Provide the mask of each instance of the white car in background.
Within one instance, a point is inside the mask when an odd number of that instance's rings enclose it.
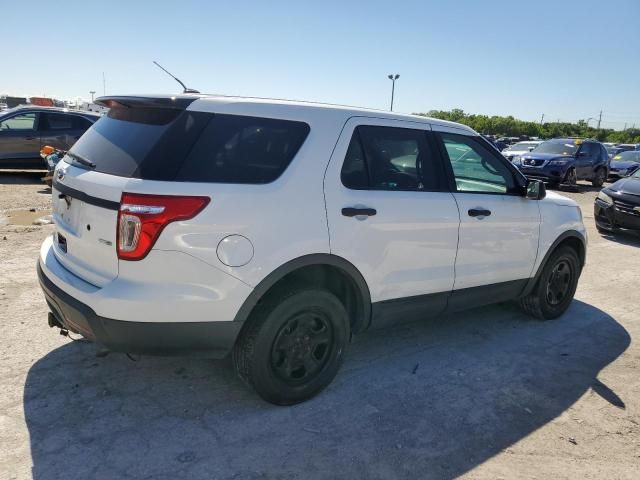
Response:
[[[510,161],[513,161],[513,158],[530,152],[540,144],[543,142],[541,141],[522,141],[510,146],[501,153]]]

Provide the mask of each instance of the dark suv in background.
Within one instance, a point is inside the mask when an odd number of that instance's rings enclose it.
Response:
[[[561,184],[576,185],[577,180],[590,180],[595,187],[601,187],[608,175],[609,163],[609,157],[606,149],[601,143],[595,140],[586,140],[575,138],[557,138],[544,142],[527,154],[514,158],[513,163],[527,178],[539,179],[555,187]]]
[[[39,154],[42,146],[49,145],[62,150],[68,150],[82,134],[101,117],[97,114],[89,112],[71,111],[59,108],[35,107],[19,107],[5,111],[0,114],[0,168],[47,168]]]

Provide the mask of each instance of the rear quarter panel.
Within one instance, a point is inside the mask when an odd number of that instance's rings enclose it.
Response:
[[[126,191],[138,193],[158,193],[182,195],[205,195],[211,198],[210,204],[193,220],[168,224],[154,247],[155,250],[175,250],[191,255],[235,277],[253,288],[271,272],[284,263],[309,253],[329,253],[329,239],[323,188],[324,173],[347,115],[340,112],[307,109],[289,106],[236,102],[208,104],[204,101],[196,101],[189,108],[194,110],[304,121],[310,125],[310,133],[299,151],[283,174],[272,183],[259,185],[204,183],[161,182],[142,180],[130,180]],[[253,246],[253,258],[245,266],[231,267],[221,262],[217,254],[218,244],[226,237],[234,234],[245,236]]]

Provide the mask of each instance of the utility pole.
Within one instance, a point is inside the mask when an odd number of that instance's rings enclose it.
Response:
[[[597,127],[598,131],[600,128],[602,116],[602,110],[601,108],[599,115],[598,123]]]
[[[541,126],[543,123],[544,117],[544,115],[545,117],[544,112],[541,117],[540,122]]]
[[[398,74],[389,74],[388,77],[392,82],[391,102],[390,107],[390,111],[393,111],[394,94],[395,88],[395,81],[401,76]]]
[[[626,131],[627,127],[627,123],[625,121],[623,132]]]
[[[97,92],[93,91],[88,92],[91,94],[91,101],[93,104],[94,100],[94,94]]]

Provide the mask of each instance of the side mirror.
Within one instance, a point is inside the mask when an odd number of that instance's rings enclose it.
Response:
[[[530,152],[536,147],[529,146],[531,147],[527,147],[529,152]]]
[[[525,195],[527,199],[536,200],[540,200],[546,197],[546,188],[543,182],[539,180],[528,180],[526,186],[526,193]]]

